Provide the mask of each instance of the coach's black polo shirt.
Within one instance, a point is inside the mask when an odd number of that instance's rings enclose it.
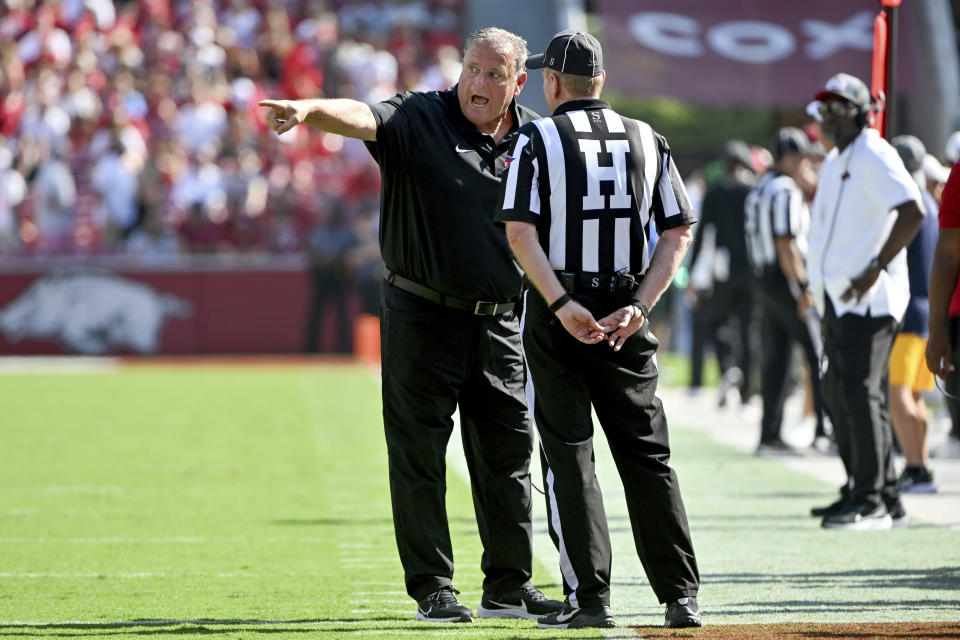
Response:
[[[377,122],[377,140],[366,145],[381,168],[381,198],[380,245],[384,264],[392,271],[441,292],[469,300],[505,301],[516,298],[521,290],[521,274],[502,230],[493,223],[505,161],[519,126],[538,118],[537,114],[513,101],[510,106],[514,117],[513,129],[497,144],[462,115],[455,86],[442,92],[405,92],[370,107]]]

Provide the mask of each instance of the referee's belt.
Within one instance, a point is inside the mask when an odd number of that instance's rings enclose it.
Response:
[[[567,293],[614,293],[620,291],[628,291],[632,293],[640,283],[641,277],[624,272],[605,273],[593,272],[582,272],[556,271],[554,272]]]
[[[475,315],[488,316],[495,316],[515,310],[517,301],[495,302],[469,300],[445,294],[430,288],[385,269],[384,276],[389,283],[403,290],[442,306],[470,312]]]

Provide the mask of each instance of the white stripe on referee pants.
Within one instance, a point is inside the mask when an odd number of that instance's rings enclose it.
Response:
[[[554,486],[554,475],[547,459],[548,466],[545,473],[546,483],[545,489],[550,505],[550,514],[551,524],[558,537],[559,564],[562,575],[573,591],[569,596],[570,604],[575,607],[579,607],[576,596],[576,591],[579,585],[579,581],[574,571],[567,552],[558,511],[557,501]],[[524,360],[527,376],[525,389],[528,407],[531,417],[535,416],[535,394],[531,372],[524,353]],[[520,319],[520,330],[522,335],[524,330],[526,317],[528,310],[528,302],[527,298],[531,295],[540,295],[535,292],[531,294],[529,290],[524,293],[523,312]],[[544,450],[544,460],[548,456]]]

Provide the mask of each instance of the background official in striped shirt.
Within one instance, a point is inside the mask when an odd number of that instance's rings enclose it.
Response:
[[[676,475],[669,465],[668,431],[662,405],[655,395],[658,373],[655,358],[658,343],[646,320],[651,308],[671,281],[691,239],[690,224],[696,220],[665,141],[646,124],[620,116],[598,98],[604,78],[600,45],[591,35],[567,30],[553,37],[545,53],[527,59],[528,69],[543,68],[544,94],[553,116],[521,126],[514,146],[496,220],[505,223],[510,246],[537,291],[528,291],[522,338],[530,372],[527,396],[540,434],[551,517],[556,532],[567,603],[562,611],[538,618],[540,627],[607,627],[615,624],[609,609],[611,561],[609,534],[593,461],[591,403],[596,410],[622,477],[637,549],[655,593],[666,608],[666,626],[700,626],[696,600],[699,576]],[[653,219],[661,236],[652,256],[649,247],[649,225]]]
[[[817,318],[811,313],[801,313],[798,303],[804,298],[807,308],[812,307],[812,296],[808,287],[805,263],[810,216],[805,196],[796,181],[804,173],[812,173],[807,156],[810,144],[806,134],[797,128],[785,127],[776,132],[773,143],[774,165],[748,195],[745,205],[745,226],[748,254],[758,279],[758,296],[762,306],[762,379],[763,413],[758,453],[782,451],[790,449],[781,438],[781,428],[795,342],[799,342],[806,358],[812,388],[816,420],[815,443],[823,448],[830,445],[824,427],[824,411],[820,380],[819,349],[820,335]]]

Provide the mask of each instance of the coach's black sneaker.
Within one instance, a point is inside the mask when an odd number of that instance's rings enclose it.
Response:
[[[892,518],[885,505],[881,504],[877,506],[867,503],[849,503],[846,508],[836,513],[825,515],[820,526],[824,528],[847,530],[885,530],[892,528]]]
[[[560,610],[537,618],[538,628],[612,628],[616,626],[610,608],[606,606],[601,606],[577,608],[570,604],[569,599],[565,599]]]
[[[667,604],[665,612],[665,626],[669,628],[677,628],[702,627],[702,619],[699,610],[696,597],[683,597],[674,602]]]
[[[449,586],[444,586],[419,601],[416,619],[431,622],[473,622],[473,613],[459,602],[456,596],[459,592]]]
[[[901,500],[898,497],[895,502],[889,503],[887,504],[887,508],[892,520],[892,528],[907,528],[910,524],[910,517],[903,505]]]
[[[479,618],[513,618],[536,619],[542,616],[562,610],[565,602],[549,599],[540,591],[528,583],[519,589],[501,594],[492,594],[484,592],[477,614]]]

